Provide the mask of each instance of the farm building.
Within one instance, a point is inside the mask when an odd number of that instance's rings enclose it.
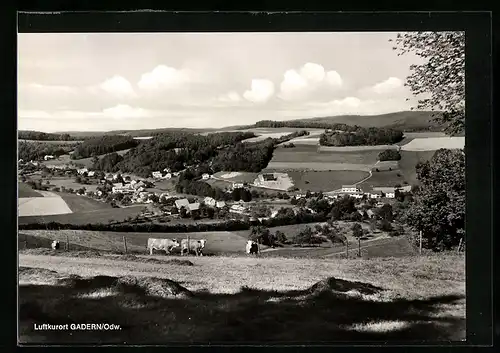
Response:
[[[230,208],[230,212],[242,214],[246,212],[246,207],[245,207],[241,205],[235,204],[237,205],[232,205]]]
[[[83,175],[84,173],[88,173],[89,169],[88,171],[88,168],[80,168],[82,169],[78,169],[77,172],[78,174]]]
[[[233,183],[232,186],[233,189],[244,188],[244,184],[242,183]]]
[[[218,208],[222,208],[226,206],[226,205],[225,201],[217,201],[216,203],[216,207]]]
[[[382,192],[374,192],[376,193],[371,193],[370,196],[371,199],[378,199],[382,197]]]
[[[358,193],[363,191],[355,185],[342,185],[342,187],[341,192],[346,193]]]
[[[204,202],[207,205],[213,207],[216,205],[216,200],[210,197],[205,197]]]
[[[56,158],[52,155],[45,155],[44,158],[45,161],[51,160]]]
[[[192,203],[188,204],[187,210],[190,212],[194,211],[199,210],[200,206],[200,203],[199,203],[195,202],[197,203]]]
[[[264,183],[262,182],[275,181],[277,180],[276,176],[272,173],[264,173],[266,174],[262,174],[258,175],[259,182]]]
[[[176,206],[179,210],[182,207],[188,208],[189,202],[187,199],[178,199],[180,200],[176,200],[175,203]]]
[[[152,171],[152,177],[158,179],[162,178],[162,173],[158,171],[154,171],[153,173]]]
[[[114,184],[113,185],[112,192],[115,193],[133,193],[134,191],[130,184],[116,183]]]
[[[89,171],[88,174],[89,177],[91,177],[95,176],[95,171]]]
[[[211,177],[210,174],[206,173],[205,173],[202,175],[202,179],[205,180],[211,179],[209,178]]]
[[[364,197],[362,196],[365,194],[361,193],[353,193],[349,195],[351,197],[356,199],[360,199]]]

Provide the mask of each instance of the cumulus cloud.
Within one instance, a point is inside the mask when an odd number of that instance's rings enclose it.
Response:
[[[247,100],[256,103],[263,103],[269,100],[274,94],[275,89],[272,81],[265,79],[252,79],[251,85],[251,89],[244,92],[243,97]]]
[[[322,103],[310,103],[305,105],[302,110],[293,111],[291,110],[287,111],[286,115],[291,117],[296,115],[317,116],[317,117],[324,116],[347,115],[370,115],[383,114],[398,111],[409,110],[409,103],[403,100],[390,98],[391,99],[362,99],[353,96],[349,96],[341,99],[337,99]]]
[[[385,94],[390,93],[402,87],[403,87],[403,83],[401,79],[394,77],[390,77],[386,80],[378,83],[373,86],[372,89],[375,93],[380,94]]]
[[[191,70],[174,68],[163,65],[159,65],[150,72],[144,73],[141,77],[137,85],[141,90],[159,90],[175,88],[195,80],[196,79],[195,74]]]
[[[102,114],[107,117],[110,117],[116,119],[133,118],[150,117],[155,115],[154,111],[148,110],[141,108],[137,108],[129,106],[130,105],[121,104],[114,107],[110,108],[103,109]]]
[[[307,63],[298,70],[292,69],[285,71],[283,80],[280,85],[280,98],[287,100],[293,100],[307,97],[311,93],[321,87],[329,87],[338,88],[342,86],[342,77],[335,71],[326,71],[322,65],[314,63]]]
[[[241,101],[241,97],[238,93],[234,91],[231,91],[227,93],[218,97],[218,101],[228,103],[234,103],[239,102]]]
[[[126,98],[135,96],[134,90],[130,82],[126,79],[121,76],[116,75],[100,83],[99,87],[106,92],[114,96]]]

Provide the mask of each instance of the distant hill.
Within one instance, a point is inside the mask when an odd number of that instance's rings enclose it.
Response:
[[[338,124],[357,125],[363,127],[376,127],[397,128],[408,132],[415,131],[442,131],[441,127],[432,122],[433,114],[440,114],[435,112],[425,111],[404,111],[377,115],[344,115],[324,117],[305,118],[286,121],[284,123],[292,125],[295,123],[311,123]],[[75,138],[108,135],[126,135],[134,137],[144,137],[159,133],[178,131],[197,133],[217,132],[255,128],[254,124],[250,125],[230,126],[222,128],[165,128],[151,129],[129,130],[97,131],[72,131],[58,132],[55,134],[68,134]]]
[[[442,127],[431,121],[434,117],[435,114],[440,114],[439,112],[421,111],[404,111],[400,112],[377,115],[345,115],[292,120],[289,122],[306,122],[339,124],[356,125],[363,127],[396,128],[406,131],[441,131]]]

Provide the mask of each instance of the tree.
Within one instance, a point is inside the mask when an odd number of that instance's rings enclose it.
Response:
[[[458,245],[460,240],[465,234],[465,154],[464,150],[455,150],[439,149],[430,160],[417,166],[417,177],[420,182],[420,187],[412,189],[413,198],[406,209],[402,218],[409,226],[418,231],[422,231],[424,241],[422,246],[438,250],[449,249]]]
[[[392,222],[394,217],[393,216],[393,210],[391,205],[389,204],[385,204],[380,208],[378,209],[377,214],[381,219],[386,220],[390,222]]]
[[[278,230],[279,231],[276,231],[274,236],[277,242],[281,243],[282,244],[286,243],[287,241],[286,235],[282,232]]]
[[[426,60],[421,64],[410,65],[411,74],[406,79],[405,86],[408,86],[413,94],[420,97],[416,108],[420,110],[424,109],[439,110],[443,114],[437,114],[434,119],[438,123],[444,126],[444,131],[452,135],[465,132],[465,32],[410,32],[396,35],[394,50],[398,50],[398,56],[408,53],[412,53]]]
[[[187,211],[185,207],[183,206],[182,206],[179,211],[180,217],[182,218],[186,218],[187,216]]]
[[[358,256],[361,257],[361,238],[363,237],[364,233],[362,227],[359,223],[358,224],[357,222],[353,224],[351,230],[352,228],[353,235],[358,241]]]

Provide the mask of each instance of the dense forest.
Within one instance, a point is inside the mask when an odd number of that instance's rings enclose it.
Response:
[[[393,144],[399,142],[403,139],[403,132],[397,129],[379,128],[372,128],[360,128],[355,132],[340,131],[326,132],[321,135],[320,140],[320,145],[327,146],[349,146],[372,145],[376,145]]]
[[[47,133],[36,131],[18,131],[18,139],[23,140],[29,140],[52,141],[71,141],[82,140],[82,138],[74,137],[66,133],[61,134],[51,133]]]
[[[18,144],[18,158],[26,161],[43,159],[45,155],[52,155],[56,157],[64,154],[68,154],[73,148],[72,146],[66,144],[62,144],[42,142],[26,142],[20,141]]]
[[[72,159],[79,159],[91,157],[96,155],[100,155],[136,147],[140,142],[136,140],[129,136],[113,135],[106,135],[102,136],[90,138],[86,140],[75,148],[74,152],[71,156]]]

